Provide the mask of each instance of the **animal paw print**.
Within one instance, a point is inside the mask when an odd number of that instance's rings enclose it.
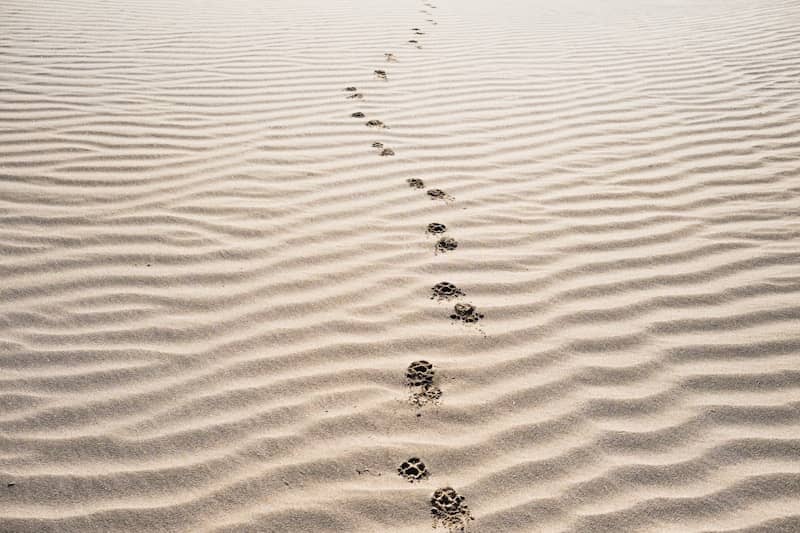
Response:
[[[425,464],[418,457],[412,457],[402,463],[397,469],[400,476],[412,483],[421,481],[429,477],[429,473]]]
[[[433,200],[442,200],[446,202],[451,202],[455,200],[455,198],[440,189],[429,189],[427,192],[428,196]]]
[[[435,371],[432,364],[427,361],[422,360],[412,362],[407,369],[406,374],[406,385],[413,390],[409,399],[410,403],[416,407],[420,408],[430,403],[438,404],[442,396],[441,390],[434,385]]]
[[[344,90],[348,92],[355,92],[358,90],[357,87],[351,86],[347,87]]]
[[[438,283],[432,287],[432,294],[431,299],[444,300],[449,300],[466,295],[465,293],[455,285],[446,281]]]
[[[375,72],[374,73],[378,79],[387,80],[388,80],[388,76],[386,71],[381,69],[377,69],[373,71]]]
[[[435,249],[435,253],[444,253],[455,250],[458,246],[458,242],[454,238],[448,237],[443,237],[436,242]]]
[[[433,518],[433,529],[441,525],[448,529],[450,532],[465,531],[468,522],[474,520],[468,506],[464,503],[465,498],[457,493],[451,486],[435,490],[431,498],[431,514]]]
[[[410,178],[406,180],[406,181],[411,188],[419,189],[423,189],[425,186],[424,182],[422,179],[414,178]]]
[[[381,156],[394,156],[395,154],[395,152],[390,148],[384,148],[380,153]]]
[[[393,53],[386,53],[384,54],[387,62],[396,62],[398,61],[396,57]]]
[[[366,126],[371,127],[382,128],[386,128],[385,124],[382,121],[378,120],[370,120],[366,122]]]
[[[364,118],[365,116],[363,112],[355,112],[351,114],[351,117],[356,118]]]
[[[354,93],[346,97],[349,99],[363,99],[363,94],[361,93]]]
[[[439,223],[433,223],[428,224],[426,232],[430,234],[435,235],[443,234],[447,229],[445,224]]]
[[[474,305],[467,303],[457,303],[454,307],[454,313],[450,315],[450,318],[468,324],[476,323],[484,318],[484,314],[478,312]]]

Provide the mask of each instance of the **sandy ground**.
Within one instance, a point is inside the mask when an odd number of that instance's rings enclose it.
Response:
[[[800,530],[800,7],[796,1],[682,0],[607,1],[317,0],[84,0],[44,2],[1,0],[0,16],[0,532],[421,532],[466,526],[469,532],[796,532]],[[446,520],[433,521],[431,495],[448,486],[465,499],[440,508]],[[398,476],[397,467],[412,457],[426,464],[416,483]],[[451,319],[456,302],[473,304],[476,323]],[[433,285],[445,280],[458,288],[431,298]],[[431,363],[409,378],[405,369],[419,359]],[[453,238],[458,248],[435,250],[441,238]],[[443,235],[425,232],[431,222],[447,226]]]

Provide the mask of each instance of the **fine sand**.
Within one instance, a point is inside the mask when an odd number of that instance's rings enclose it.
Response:
[[[800,4],[794,0],[369,0],[1,0],[0,15],[0,532],[421,532],[465,528],[470,532],[799,532],[800,517]],[[447,226],[443,234],[425,232],[431,222]],[[452,319],[456,302],[475,305]],[[435,296],[430,288],[443,281],[453,283]]]

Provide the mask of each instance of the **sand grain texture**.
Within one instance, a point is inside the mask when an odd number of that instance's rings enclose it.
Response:
[[[416,0],[311,2],[100,0],[33,2],[2,0],[0,12],[0,532],[214,531],[219,532],[431,531],[430,496],[436,488],[453,486],[471,507],[473,532],[800,532],[800,6],[796,1],[436,1],[434,10]],[[403,375],[410,361],[432,361],[442,393],[440,405],[410,406]],[[486,318],[470,326],[449,319],[454,302],[430,298],[433,284],[453,282]],[[422,458],[431,475],[414,484],[397,475],[397,467],[410,457]],[[436,255],[432,222],[442,223],[459,247]],[[442,202],[406,185],[412,177],[453,197]],[[387,128],[366,128],[366,120],[380,120]]]

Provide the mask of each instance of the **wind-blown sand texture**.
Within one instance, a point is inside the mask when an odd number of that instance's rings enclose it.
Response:
[[[795,1],[535,1],[391,0],[293,1],[84,0],[43,2],[2,0],[0,15],[0,532],[423,532],[432,530],[431,494],[451,486],[470,508],[470,532],[800,532],[800,4]],[[476,324],[450,318],[456,302],[472,304],[485,317]],[[464,294],[431,295],[431,287],[446,280]],[[405,386],[410,362],[421,363],[412,388]],[[434,250],[440,238],[453,238],[458,247]],[[425,232],[431,222],[445,224],[444,233]]]

